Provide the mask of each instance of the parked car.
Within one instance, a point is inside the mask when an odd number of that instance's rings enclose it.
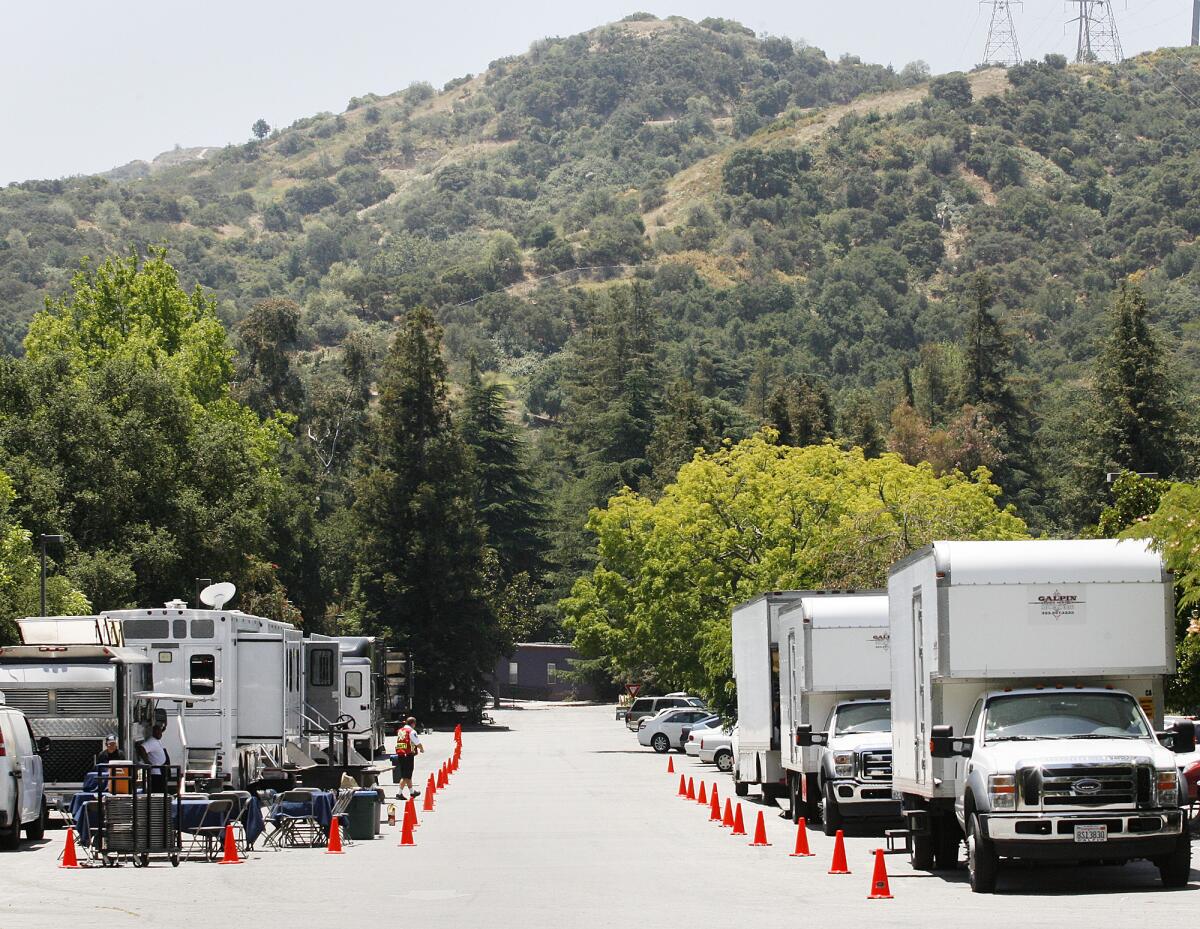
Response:
[[[46,818],[43,791],[42,761],[38,745],[25,715],[14,707],[7,706],[0,694],[0,849],[12,850],[18,847],[22,826],[31,841],[43,838]]]
[[[714,728],[703,731],[700,735],[699,745],[697,756],[701,762],[715,764],[719,771],[726,773],[731,772],[733,767],[732,727]]]
[[[641,697],[635,700],[628,709],[624,717],[627,727],[632,731],[637,731],[639,722],[645,718],[652,717],[664,709],[669,708],[677,708],[692,707],[704,709],[704,702],[699,698],[690,696],[684,693],[674,693],[659,697]]]
[[[658,753],[665,753],[674,748],[682,751],[681,733],[684,726],[691,726],[699,720],[710,715],[707,710],[688,708],[668,708],[653,717],[642,720],[637,735],[640,744],[651,747]]]
[[[699,720],[690,726],[684,727],[681,732],[681,741],[686,754],[693,756],[697,754],[700,736],[705,732],[720,725],[720,716],[713,714]]]

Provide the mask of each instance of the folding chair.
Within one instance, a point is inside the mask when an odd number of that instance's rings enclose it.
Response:
[[[246,812],[253,799],[251,793],[244,791],[221,791],[211,795],[211,800],[230,800],[233,804],[233,810],[228,822],[232,825],[238,838],[238,846],[243,851],[250,851],[250,846],[245,825]]]
[[[347,813],[355,791],[351,788],[344,788],[338,790],[331,814],[330,830],[335,823],[339,824],[343,845],[353,844],[349,834]],[[324,841],[328,843],[329,829],[324,832]]]
[[[279,796],[270,818],[275,828],[267,840],[267,845],[276,848],[307,846],[316,845],[325,832],[313,814],[313,789],[295,789],[286,791]]]
[[[204,858],[211,860],[216,859],[216,849],[221,849],[226,825],[230,823],[235,807],[235,802],[231,799],[209,799],[197,826],[185,828],[181,830],[192,837],[184,856],[190,858],[202,839],[204,844]]]

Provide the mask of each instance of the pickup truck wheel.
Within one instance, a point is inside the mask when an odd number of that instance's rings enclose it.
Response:
[[[968,864],[969,878],[972,891],[976,893],[994,893],[996,888],[999,860],[993,843],[982,834],[982,827],[977,815],[972,815],[969,824],[969,833],[967,838]]]
[[[825,835],[833,837],[843,824],[843,818],[838,807],[832,783],[826,782],[823,788],[823,797],[822,822]]]
[[[749,785],[748,783],[735,780],[735,794],[739,797],[744,797],[748,796],[749,790]]]
[[[20,837],[20,830],[21,826],[19,818],[19,807],[14,810],[10,819],[10,825],[0,829],[0,850],[12,851],[18,848]]]
[[[714,762],[718,770],[724,773],[728,773],[732,771],[733,763],[732,753],[727,751],[719,751],[714,758]]]
[[[655,752],[660,754],[669,752],[671,746],[669,737],[662,733],[656,733],[651,740],[651,746]]]
[[[1155,864],[1158,868],[1163,887],[1174,888],[1188,886],[1191,866],[1191,843],[1186,824],[1184,830],[1177,842],[1175,849],[1168,855],[1155,860]]]
[[[932,833],[918,834],[914,833],[909,836],[910,861],[914,870],[932,871],[934,863],[934,845]]]
[[[25,829],[26,837],[31,841],[41,841],[44,837],[48,816],[48,812],[43,803],[43,808],[40,816],[32,822],[25,825]]]

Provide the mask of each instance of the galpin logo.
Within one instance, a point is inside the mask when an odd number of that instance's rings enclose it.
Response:
[[[1064,616],[1074,615],[1076,609],[1081,603],[1079,596],[1074,594],[1066,594],[1056,590],[1051,594],[1038,595],[1037,600],[1043,615],[1058,620]]]

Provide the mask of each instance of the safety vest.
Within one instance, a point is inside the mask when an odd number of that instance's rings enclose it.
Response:
[[[403,756],[412,754],[412,746],[409,727],[405,726],[397,731],[396,754]]]

